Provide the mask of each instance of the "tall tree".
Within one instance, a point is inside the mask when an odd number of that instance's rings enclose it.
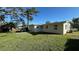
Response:
[[[4,18],[5,20],[5,15],[0,15],[0,21],[5,21]]]
[[[6,24],[5,23],[5,17],[6,19],[5,14],[5,8],[0,7],[0,25]]]
[[[7,14],[10,15],[11,21],[11,22],[15,22],[16,24],[16,28],[17,26],[20,22],[21,21],[19,16],[20,16],[19,12],[20,14],[20,7],[8,7],[7,10]]]
[[[29,21],[32,21],[33,20],[33,16],[37,14],[39,12],[35,9],[37,8],[32,7],[34,8],[27,9],[24,13],[24,14],[27,18],[27,28],[29,28]]]
[[[14,20],[18,25],[20,21],[23,23],[23,25],[26,23],[24,22],[24,18],[27,18],[27,27],[29,27],[29,21],[32,21],[33,20],[33,16],[36,15],[39,12],[36,10],[36,8],[26,8],[26,7],[6,7],[6,8],[0,8],[0,12],[2,12],[1,14],[3,14],[3,15],[9,15],[11,17],[11,20]],[[2,11],[3,11],[3,12]],[[2,16],[1,16],[2,17]],[[23,17],[23,18],[22,18]],[[2,18],[3,19],[3,18]]]

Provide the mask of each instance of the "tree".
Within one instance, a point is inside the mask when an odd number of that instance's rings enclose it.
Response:
[[[0,31],[3,32],[10,32],[8,31],[13,29],[11,28],[15,28],[15,23],[11,22],[6,22],[6,23],[0,26]]]
[[[0,21],[6,21],[4,20],[5,18],[5,9],[1,7],[0,10]]]
[[[10,27],[11,30],[13,26],[15,29],[15,23],[11,22],[10,22],[6,24],[9,28]]]
[[[79,31],[79,17],[77,18],[73,18],[72,21],[72,26],[73,28],[77,28]]]
[[[27,29],[29,26],[29,21],[32,21],[33,20],[33,16],[37,14],[39,12],[35,9],[37,8],[31,8],[19,7],[9,7],[3,8],[5,7],[1,8],[0,7],[0,11],[2,15],[1,14],[1,19],[2,21],[5,17],[2,16],[5,15],[3,16],[8,15],[9,15],[12,21],[11,22],[15,21],[13,22],[15,22],[17,27],[18,23],[19,25],[21,21],[24,26],[25,24],[24,18],[27,18]]]
[[[29,28],[29,21],[32,21],[33,19],[33,15],[35,15],[39,12],[35,9],[37,8],[29,8],[31,9],[27,9],[24,13],[24,14],[27,18],[27,28]]]
[[[5,8],[0,7],[0,26],[5,24],[5,17],[6,19],[5,14]]]
[[[0,15],[0,21],[5,21],[4,18],[5,20],[5,15]]]

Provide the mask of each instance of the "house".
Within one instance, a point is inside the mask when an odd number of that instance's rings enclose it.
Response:
[[[70,27],[71,27],[69,22],[68,21],[64,21],[62,22],[57,22],[45,24],[39,25],[31,25],[29,26],[29,30],[32,32],[41,32],[54,33],[61,34],[65,34],[70,31]]]

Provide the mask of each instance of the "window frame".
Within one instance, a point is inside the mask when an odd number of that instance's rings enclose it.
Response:
[[[58,30],[58,25],[54,25],[54,30]]]

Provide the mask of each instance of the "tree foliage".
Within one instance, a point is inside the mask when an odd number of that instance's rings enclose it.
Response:
[[[79,17],[77,18],[73,18],[72,21],[72,26],[73,28],[77,28],[79,31]]]
[[[33,20],[33,16],[37,14],[39,12],[35,9],[37,8],[33,8],[19,7],[0,7],[0,21],[4,21],[5,20],[5,16],[8,15],[10,16],[11,22],[15,22],[17,26],[21,21],[23,25],[25,25],[25,21],[24,18],[27,18],[27,25],[29,25],[29,21],[32,21]]]
[[[33,15],[35,15],[39,12],[35,9],[37,8],[29,8],[31,9],[26,9],[28,10],[24,11],[24,14],[27,18],[27,28],[29,24],[30,23],[28,22],[33,20]]]

